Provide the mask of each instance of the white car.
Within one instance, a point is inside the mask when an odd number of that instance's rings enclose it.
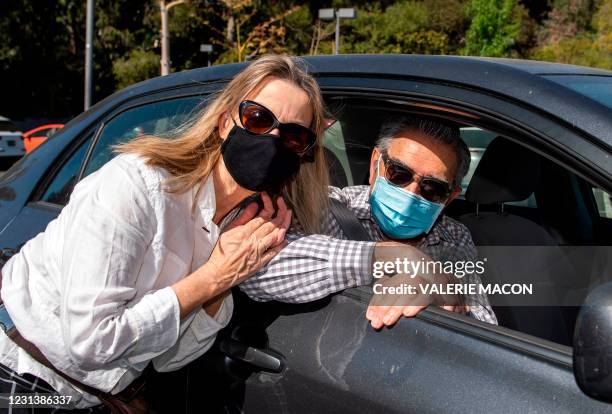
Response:
[[[16,126],[7,117],[0,116],[0,171],[6,170],[21,157],[25,154],[25,149],[22,137],[22,132],[18,130]]]

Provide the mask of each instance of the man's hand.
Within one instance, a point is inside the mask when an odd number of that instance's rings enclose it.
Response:
[[[431,304],[436,304],[449,311],[460,313],[465,313],[470,309],[461,303],[462,298],[456,295],[436,294],[424,290],[425,286],[434,284],[441,287],[454,281],[453,275],[422,272],[415,275],[397,274],[392,277],[385,276],[375,280],[374,284],[378,285],[366,313],[366,318],[370,321],[373,328],[379,329],[385,326],[393,326],[401,316],[412,317]],[[373,261],[386,261],[393,262],[398,258],[403,260],[428,262],[432,260],[429,256],[412,246],[394,242],[377,243],[374,254]],[[411,292],[406,294],[397,293],[399,289]]]

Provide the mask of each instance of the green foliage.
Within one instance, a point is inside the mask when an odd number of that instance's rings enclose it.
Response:
[[[591,28],[590,24],[593,12],[593,0],[553,0],[552,7],[540,31],[539,35],[540,43],[545,44],[558,43],[563,41],[572,39],[581,33]]]
[[[471,0],[466,7],[466,13],[471,19],[471,23],[466,35],[466,39],[465,54],[471,55],[501,57],[508,56],[515,45],[515,40],[519,35],[521,31],[521,24],[519,20],[515,18],[515,8],[517,4],[516,0]]]
[[[146,51],[139,49],[133,49],[128,53],[127,57],[120,58],[114,61],[112,70],[116,81],[117,88],[120,89],[141,81],[157,76],[160,71],[160,59],[159,55],[150,51]]]
[[[382,12],[377,5],[368,10],[360,11],[356,19],[346,23],[346,31],[343,24],[343,38],[340,50],[343,53],[406,53],[439,54],[447,53],[449,39],[447,34],[430,28],[429,21],[429,12],[423,3],[414,1],[401,1],[390,6]]]
[[[612,68],[612,0],[550,0],[550,10],[536,22],[523,4],[534,4],[523,0],[340,0],[309,2],[301,0],[190,0],[169,10],[170,50],[172,72],[205,66],[209,55],[200,52],[200,43],[213,43],[214,50],[210,57],[214,64],[242,61],[270,52],[300,55],[333,53],[335,23],[317,19],[318,9],[324,7],[354,7],[357,11],[357,19],[341,21],[340,53],[385,53],[464,54],[538,59]],[[1,101],[0,114],[16,117],[31,116],[73,116],[82,110],[85,30],[85,2],[81,0],[1,0],[0,5],[0,84],[4,95],[22,98]],[[128,1],[96,0],[94,47],[94,102],[118,89],[159,74],[160,47],[160,21],[159,0]]]
[[[573,37],[561,36],[557,36],[553,37],[533,50],[531,55],[534,59],[598,67],[608,69],[612,69],[612,0],[604,0],[599,6],[593,14],[590,22],[587,24],[583,22],[583,27],[592,27],[596,31],[588,31],[584,30]]]

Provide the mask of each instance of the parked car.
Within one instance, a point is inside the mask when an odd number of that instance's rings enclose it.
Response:
[[[23,133],[23,137],[24,145],[26,153],[30,152],[44,142],[48,138],[52,136],[60,129],[65,125],[63,124],[45,124],[29,130]]]
[[[494,326],[437,308],[426,309],[413,319],[403,319],[391,329],[372,330],[364,316],[372,293],[369,287],[353,288],[310,304],[257,303],[234,291],[236,308],[232,321],[206,355],[182,370],[157,376],[151,387],[161,391],[153,394],[178,411],[267,412],[490,412],[612,412],[612,405],[597,399],[612,401],[612,365],[608,363],[612,346],[612,317],[600,305],[612,301],[612,293],[590,282],[587,270],[580,272],[588,307],[558,307],[544,313],[537,309],[495,308],[501,326]],[[608,205],[612,188],[612,72],[581,67],[520,60],[408,55],[344,55],[306,58],[323,91],[328,106],[339,120],[327,130],[324,144],[328,151],[334,185],[366,184],[371,149],[382,121],[391,113],[406,113],[441,119],[457,124],[472,150],[473,161],[494,158],[494,176],[512,178],[512,184],[529,196],[511,203],[476,204],[471,196],[457,199],[447,209],[449,215],[468,224],[474,237],[493,226],[489,221],[510,218],[521,225],[511,231],[490,231],[488,242],[495,245],[536,246],[543,239],[556,246],[610,246],[612,242],[612,212]],[[46,227],[67,202],[75,184],[114,157],[109,146],[143,133],[165,135],[197,113],[244,65],[232,64],[178,73],[137,84],[110,96],[71,121],[43,146],[23,158],[0,179],[0,246],[9,254]],[[489,152],[497,139],[506,142],[513,154]]]
[[[22,134],[14,124],[7,117],[0,116],[0,171],[6,170],[25,154],[25,150],[22,138]]]

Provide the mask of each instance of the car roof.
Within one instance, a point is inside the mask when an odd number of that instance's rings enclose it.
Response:
[[[494,64],[505,65],[523,71],[538,75],[571,75],[612,76],[612,71],[596,68],[551,62],[503,58],[469,57],[461,57],[464,59],[473,59],[478,61],[494,63]]]
[[[381,54],[361,54],[357,55],[337,55],[307,56],[303,59],[308,63],[309,69],[315,76],[371,76],[415,79],[427,81],[438,81],[486,91],[529,105],[559,118],[568,124],[581,130],[600,142],[612,148],[612,118],[610,108],[548,79],[542,75],[576,75],[612,77],[612,71],[556,63],[511,59],[453,56]],[[143,94],[156,90],[169,89],[206,82],[223,81],[230,79],[245,66],[245,62],[194,69],[148,80],[131,86],[106,99],[113,99]]]

